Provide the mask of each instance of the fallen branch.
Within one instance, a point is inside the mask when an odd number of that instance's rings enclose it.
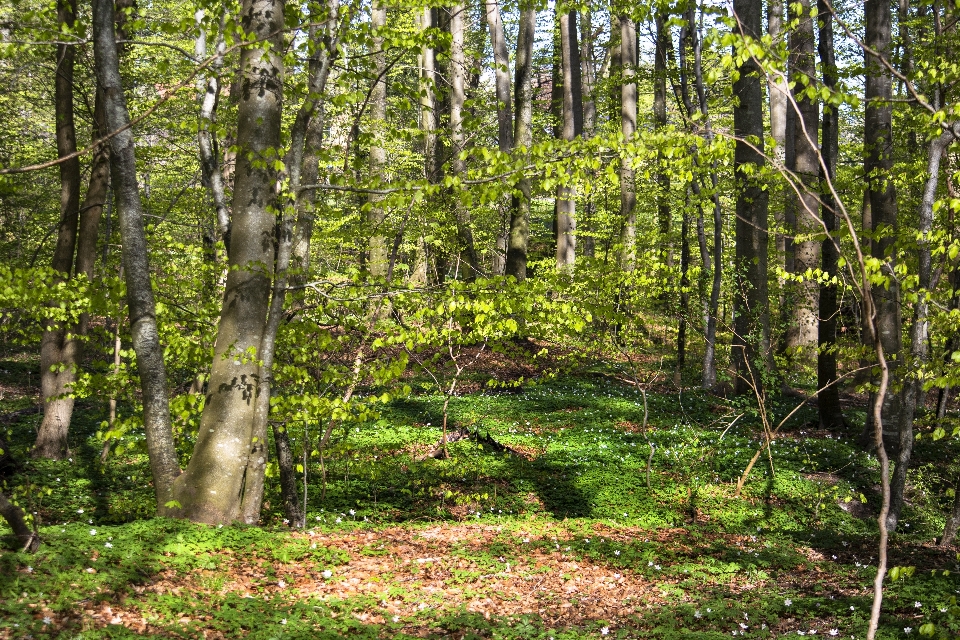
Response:
[[[519,450],[498,441],[487,433],[482,433],[478,430],[472,431],[465,428],[459,428],[446,434],[425,453],[415,458],[418,462],[430,459],[438,459],[445,456],[445,445],[463,440],[472,440],[477,443],[489,446],[498,452],[512,454],[521,457],[526,457],[524,453]]]

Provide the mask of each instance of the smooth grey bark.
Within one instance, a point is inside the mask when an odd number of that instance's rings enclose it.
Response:
[[[717,162],[713,162],[710,172],[710,196],[713,207],[713,262],[712,267],[707,245],[703,207],[700,203],[701,189],[698,177],[692,180],[690,186],[698,200],[697,234],[701,263],[700,289],[703,296],[703,317],[705,344],[701,380],[702,389],[711,389],[716,386],[717,371],[716,364],[716,336],[722,278],[723,230],[722,208],[720,198]],[[692,120],[695,108],[690,96],[688,76],[687,48],[692,52],[693,60],[692,66],[694,85],[698,101],[697,106],[702,124],[702,133],[708,142],[712,140],[713,136],[702,70],[702,44],[697,23],[696,6],[692,2],[687,9],[685,18],[686,24],[681,32],[680,62],[681,78],[681,94],[688,116]],[[708,278],[711,284],[708,298],[705,294]]]
[[[817,394],[819,422],[822,428],[831,430],[844,426],[845,422],[840,404],[838,378],[836,346],[837,340],[837,323],[839,312],[837,284],[823,281],[820,285],[817,366],[818,377]],[[837,109],[824,104],[821,125],[821,151],[822,165],[820,169],[821,219],[829,235],[822,241],[821,255],[823,272],[828,279],[838,276],[839,240],[836,234],[839,228],[839,218],[835,210],[836,204],[830,186],[835,176],[839,145],[839,121]],[[819,23],[818,46],[824,86],[832,90],[836,88],[838,80],[834,49],[833,18],[826,0],[818,0],[818,17]]]
[[[769,313],[767,279],[767,230],[768,194],[759,174],[765,162],[763,137],[764,125],[760,69],[755,59],[747,56],[738,67],[739,76],[732,89],[739,103],[734,108],[734,134],[736,138],[734,165],[736,192],[736,280],[734,295],[734,316],[733,359],[736,371],[735,394],[761,392],[763,372],[770,343]],[[762,17],[761,0],[734,0],[733,9],[737,24],[734,28],[736,33],[757,40],[761,37]]]
[[[323,143],[323,134],[325,114],[325,101],[321,99],[333,69],[333,63],[338,58],[340,42],[345,25],[341,24],[339,0],[327,0],[325,14],[314,17],[313,22],[324,21],[322,26],[311,28],[310,37],[317,49],[309,64],[308,79],[310,86],[310,95],[301,107],[291,133],[291,163],[299,161],[301,166],[299,178],[301,185],[312,185],[318,181],[320,154]],[[293,275],[295,282],[302,283],[310,266],[310,248],[315,220],[316,200],[316,190],[310,189],[296,194],[296,223],[293,241],[292,260],[297,272]],[[310,100],[316,101],[309,116],[304,108]],[[296,155],[302,147],[302,159]],[[302,119],[308,120],[304,125],[299,124]],[[302,135],[302,144],[298,141]]]
[[[373,2],[371,9],[371,28],[373,35],[372,41],[375,78],[370,93],[369,101],[370,119],[375,132],[369,152],[369,174],[379,179],[387,167],[387,152],[379,142],[386,126],[387,109],[386,54],[383,49],[383,37],[381,32],[386,24],[387,8],[379,2]],[[368,200],[367,222],[370,234],[367,253],[367,271],[373,278],[381,278],[386,276],[388,264],[388,254],[387,239],[383,232],[383,226],[385,222],[385,212],[380,202],[382,196],[370,193]]]
[[[40,355],[40,376],[43,413],[32,455],[38,458],[61,459],[68,455],[68,437],[74,402],[69,394],[76,377],[78,343],[72,334],[74,329],[70,323],[48,321],[43,330]],[[64,281],[71,278],[78,232],[80,201],[80,162],[77,156],[59,163],[61,189],[60,200],[60,215],[52,265]],[[56,141],[58,157],[62,158],[76,152],[76,133],[74,119],[74,82],[75,46],[67,44],[58,44],[56,48],[54,99],[56,122]],[[73,30],[76,10],[74,0],[57,0],[57,19],[59,28]]]
[[[257,397],[261,392],[260,359],[274,268],[274,235],[276,224],[276,174],[268,160],[279,148],[283,78],[282,39],[284,0],[245,0],[242,11],[242,24],[258,40],[241,54],[242,81],[239,90],[236,173],[234,187],[228,275],[204,410],[193,455],[185,472],[175,481],[174,494],[180,505],[175,514],[194,521],[215,524],[231,522],[240,518],[245,483],[256,482],[255,478],[246,478],[252,443]]]
[[[776,144],[774,151],[776,157],[782,162],[783,158],[786,132],[786,115],[788,107],[788,97],[789,89],[785,78],[777,75],[768,75],[767,79],[769,103],[771,136]],[[784,0],[769,0],[767,6],[767,32],[773,43],[779,43],[783,26],[784,10]]]
[[[672,35],[667,21],[669,16],[659,12],[655,17],[656,31],[656,40],[654,70],[654,98],[653,102],[654,122],[656,128],[663,129],[667,124],[667,57],[672,48]],[[658,154],[657,187],[657,219],[659,230],[661,247],[660,248],[661,260],[669,267],[673,267],[673,251],[671,235],[670,180],[669,173],[666,169],[666,159],[661,149]]]
[[[924,369],[929,359],[928,347],[930,338],[928,293],[932,290],[932,269],[931,238],[934,225],[934,208],[939,180],[941,161],[946,150],[960,135],[960,124],[953,123],[929,144],[927,160],[927,179],[924,187],[917,228],[918,236],[918,296],[914,306],[914,316],[910,334],[910,364],[914,375],[905,376],[900,397],[900,413],[898,423],[899,439],[894,472],[891,481],[891,500],[887,520],[887,528],[892,531],[896,529],[905,501],[907,474],[911,461],[914,438],[913,426],[918,399],[923,389],[923,381],[918,373]],[[939,95],[935,95],[934,104],[939,108]]]
[[[563,80],[562,107],[562,139],[569,142],[582,135],[583,126],[582,87],[577,28],[577,13],[574,9],[559,14],[561,49],[561,71]],[[562,184],[557,187],[556,201],[557,217],[557,238],[556,259],[557,267],[569,269],[574,265],[576,250],[576,232],[575,189],[569,185]]]
[[[173,513],[166,506],[172,498],[172,487],[174,480],[180,472],[171,428],[165,366],[158,333],[144,225],[144,215],[136,174],[135,146],[132,131],[128,128],[129,118],[119,70],[119,62],[114,24],[114,6],[112,0],[93,0],[93,27],[96,76],[104,97],[104,124],[109,132],[124,129],[110,139],[112,180],[117,206],[122,244],[122,258],[126,279],[128,312],[131,328],[131,336],[141,385],[144,427],[159,514],[164,515]]]
[[[625,143],[629,143],[635,134],[637,125],[637,84],[635,79],[637,63],[637,44],[636,29],[633,21],[628,15],[619,16],[620,32],[620,70],[622,80],[620,98],[620,114],[621,132]],[[621,237],[622,250],[621,263],[623,270],[629,272],[634,270],[636,262],[636,196],[635,173],[630,155],[626,155],[621,159],[620,176],[620,215],[623,227]],[[666,116],[665,93],[662,102],[664,121]]]
[[[200,81],[202,91],[200,117],[198,131],[198,145],[200,154],[202,182],[209,192],[214,205],[217,223],[221,238],[229,252],[230,238],[230,211],[227,202],[226,193],[215,128],[217,110],[221,88],[219,73],[222,68],[225,51],[224,37],[226,13],[221,18],[216,41],[216,57],[209,67],[211,73],[207,79]],[[198,59],[206,58],[206,32],[201,28],[195,48]],[[196,17],[199,24],[202,20],[202,9]]]
[[[246,480],[241,508],[243,522],[255,525],[259,519],[264,489],[267,450],[266,446],[277,336],[284,312],[289,274],[295,243],[295,226],[302,199],[312,198],[313,189],[301,190],[302,180],[318,169],[305,165],[315,161],[313,157],[320,149],[307,150],[309,134],[313,121],[320,118],[326,84],[339,42],[339,32],[334,31],[339,9],[338,0],[328,0],[325,16],[314,16],[317,21],[326,19],[324,32],[332,35],[317,45],[321,49],[309,67],[308,94],[301,105],[291,131],[291,145],[285,157],[285,169],[288,190],[282,202],[273,283],[266,323],[258,352],[260,356],[259,389],[256,397],[249,457],[245,474]],[[282,498],[286,517],[294,527],[303,527],[305,514],[300,506],[289,436],[285,428],[281,430],[274,426],[273,431],[280,473]],[[301,237],[309,253],[310,234]]]
[[[462,2],[452,5],[449,27],[451,37],[450,64],[451,87],[449,96],[450,112],[449,120],[451,144],[451,171],[456,177],[464,178],[466,173],[466,162],[460,158],[466,146],[466,135],[463,124],[463,112],[466,99],[467,61],[465,49],[466,27],[466,5]],[[470,212],[460,201],[454,203],[457,229],[461,247],[461,255],[466,263],[463,268],[464,279],[471,281],[482,274],[474,242]]]
[[[504,153],[510,153],[514,147],[513,130],[513,109],[511,93],[509,66],[509,57],[500,8],[498,0],[485,0],[484,6],[486,22],[489,30],[493,56],[495,83],[495,95],[497,102],[498,140],[498,150]],[[499,275],[506,274],[506,254],[509,242],[509,222],[505,228],[497,234],[493,273]]]
[[[811,0],[800,0],[792,6],[800,11],[792,16],[798,23],[790,32],[790,60],[791,80],[794,84],[790,108],[795,111],[793,136],[795,148],[794,172],[798,183],[795,195],[796,233],[802,238],[794,244],[794,266],[796,274],[804,274],[820,267],[820,242],[808,236],[821,232],[818,203],[820,161],[817,148],[819,119],[818,101],[806,96],[806,86],[816,86],[813,19],[811,15]],[[801,282],[793,285],[794,293],[791,316],[786,338],[786,347],[794,353],[799,349],[806,361],[813,358],[813,349],[818,339],[819,284],[814,278],[806,278]]]
[[[40,539],[38,535],[34,533],[26,523],[23,510],[19,507],[11,502],[3,492],[0,492],[0,516],[6,520],[12,531],[20,547],[19,551],[24,552],[34,553],[38,550],[40,543]]]
[[[770,134],[774,141],[775,145],[773,152],[778,161],[782,163],[785,159],[785,147],[789,88],[785,76],[773,75],[767,75],[767,83],[770,118]],[[767,32],[773,43],[781,42],[784,14],[784,0],[768,0],[767,7]],[[778,231],[775,238],[776,248],[776,258],[780,266],[784,266],[785,248],[785,237],[782,231]],[[782,207],[778,206],[774,211],[775,222],[778,227],[784,227],[784,212]]]
[[[508,152],[513,149],[513,109],[512,105],[509,66],[509,55],[506,42],[502,18],[498,0],[485,0],[485,15],[490,34],[490,38],[493,52],[495,84],[495,94],[497,102],[498,143],[499,151]]]
[[[864,168],[870,213],[869,228],[875,236],[871,244],[872,256],[887,263],[883,270],[890,280],[889,287],[874,287],[874,296],[876,303],[876,323],[880,341],[889,361],[891,381],[898,379],[899,355],[902,346],[899,284],[890,271],[893,265],[892,248],[898,220],[897,193],[892,177],[893,162],[892,111],[892,78],[888,69],[870,54],[865,53],[865,65]],[[865,33],[865,45],[888,61],[892,48],[890,3],[880,0],[866,0],[864,8],[866,22]],[[883,398],[882,417],[885,443],[889,449],[896,450],[900,437],[897,427],[899,410],[898,395],[889,387]],[[874,426],[870,415],[864,434],[872,433]]]
[[[532,145],[532,110],[533,100],[532,67],[533,47],[535,32],[536,10],[529,6],[521,7],[515,66],[514,88],[515,114],[513,142],[527,153]],[[511,212],[506,261],[505,274],[521,281],[526,280],[526,271],[531,190],[529,177],[522,177],[517,185],[517,191],[511,198]]]
[[[580,51],[583,105],[583,137],[587,140],[592,139],[595,133],[597,116],[595,91],[596,85],[596,62],[594,46],[594,34],[591,8],[587,7],[579,12],[580,20]],[[594,200],[594,192],[586,193],[582,217],[580,243],[582,256],[593,258],[595,254],[595,235],[591,233],[596,207]],[[596,180],[597,171],[591,171],[590,180]]]

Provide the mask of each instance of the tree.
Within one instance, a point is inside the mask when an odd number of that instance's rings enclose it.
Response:
[[[563,86],[562,101],[562,139],[571,142],[583,134],[583,122],[582,87],[577,28],[577,10],[563,8],[557,7],[561,46],[561,70]],[[556,199],[557,215],[556,231],[557,237],[556,260],[558,268],[572,268],[575,260],[576,242],[575,188],[562,182],[557,187]]]
[[[80,211],[80,159],[73,155],[76,150],[76,131],[74,121],[74,79],[75,47],[67,42],[56,46],[55,86],[56,138],[58,156],[64,159],[59,165],[61,189],[59,222],[52,266],[65,279],[70,278],[73,270]],[[43,401],[43,418],[39,427],[33,456],[57,459],[66,457],[68,450],[68,434],[74,402],[70,392],[76,376],[78,342],[73,334],[76,328],[52,323],[45,327],[41,344],[41,393]],[[74,29],[76,8],[73,0],[58,0],[57,5],[57,18],[61,32],[69,33]]]
[[[170,421],[166,371],[160,344],[144,226],[144,214],[136,173],[135,146],[119,69],[113,0],[93,0],[94,51],[97,80],[103,94],[104,122],[108,131],[117,133],[110,139],[112,180],[116,197],[123,251],[122,255],[127,287],[127,302],[133,347],[135,351],[143,401],[143,420],[159,513],[167,513],[166,506],[172,498],[173,483],[179,472]]]
[[[797,179],[795,230],[800,239],[794,243],[794,270],[802,279],[796,286],[796,294],[791,307],[792,317],[787,333],[787,348],[791,350],[804,350],[809,360],[811,348],[817,343],[819,282],[809,276],[820,264],[820,243],[812,235],[821,231],[818,213],[818,184],[820,164],[817,146],[818,137],[818,102],[816,97],[809,95],[806,88],[816,85],[813,23],[810,0],[802,0],[791,7],[796,11],[796,27],[790,31],[790,68],[793,87],[790,108],[796,113],[792,119],[793,128],[794,160],[792,169]]]
[[[172,513],[199,523],[229,523],[240,517],[245,485],[253,480],[246,475],[252,444],[256,395],[260,392],[260,348],[264,333],[274,268],[274,232],[277,208],[274,162],[280,145],[280,127],[284,65],[281,57],[284,0],[246,0],[242,10],[243,23],[257,41],[241,53],[242,80],[240,86],[237,137],[238,152],[233,201],[228,273],[207,395],[194,452],[184,473],[177,478],[173,492],[177,504]]]
[[[621,131],[625,143],[630,144],[636,131],[637,123],[637,84],[635,80],[637,61],[637,38],[634,23],[631,17],[622,14],[619,18],[620,32],[620,58],[622,82],[621,89],[620,113]],[[620,212],[623,226],[621,266],[627,271],[631,271],[635,268],[636,254],[636,198],[635,173],[632,164],[634,159],[626,155],[621,159],[620,176],[621,201]],[[661,101],[664,120],[666,116],[665,92]],[[658,61],[660,56],[658,45]]]
[[[762,94],[757,60],[741,47],[734,47],[737,61],[737,76],[733,89],[736,102],[734,108],[734,134],[736,138],[734,161],[736,188],[736,238],[733,357],[737,375],[735,390],[739,394],[755,391],[762,386],[765,356],[769,351],[770,339],[767,276],[767,228],[768,196],[761,173],[764,163]],[[734,0],[734,33],[743,38],[744,44],[759,40],[761,33],[761,2],[757,0]]]
[[[521,7],[520,13],[514,84],[515,119],[513,136],[514,144],[529,152],[533,139],[532,115],[533,109],[532,63],[536,21],[536,10],[528,4]],[[523,176],[518,182],[516,190],[511,199],[511,212],[505,273],[521,281],[526,279],[527,248],[529,235],[529,222],[531,187],[529,177]]]
[[[823,277],[820,284],[817,363],[818,411],[821,428],[834,429],[845,424],[839,398],[837,362],[837,328],[839,311],[837,278],[840,249],[838,242],[839,217],[836,211],[838,204],[835,200],[830,185],[836,178],[836,166],[839,149],[839,115],[837,107],[825,104],[822,112],[820,160],[820,184],[821,218],[827,234],[822,243],[821,252]],[[824,86],[832,91],[836,91],[838,81],[834,50],[833,17],[824,0],[818,0],[819,37],[818,46]]]

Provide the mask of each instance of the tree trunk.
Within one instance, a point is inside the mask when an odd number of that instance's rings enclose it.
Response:
[[[780,163],[784,161],[788,103],[787,96],[789,92],[786,79],[775,75],[767,75],[770,118],[770,134],[775,144],[774,155]],[[768,0],[767,9],[767,32],[773,43],[781,42],[784,13],[784,0]],[[785,238],[782,231],[778,231],[776,238],[776,258],[780,266],[784,266],[785,244]],[[778,206],[774,212],[775,221],[778,227],[782,227],[784,223],[784,212],[782,206]]]
[[[596,100],[595,96],[596,80],[596,65],[594,43],[594,33],[592,23],[592,10],[588,7],[580,11],[580,52],[582,79],[583,113],[583,137],[588,140],[594,137],[596,126]],[[595,190],[585,194],[584,210],[582,216],[580,244],[582,248],[581,253],[584,257],[594,258],[595,254],[595,237],[593,223],[596,208],[594,198]],[[589,179],[594,182],[597,178],[597,171],[591,171]]]
[[[930,242],[934,223],[934,206],[938,186],[941,160],[945,151],[960,133],[960,125],[955,124],[928,145],[927,176],[921,204],[918,228],[918,296],[914,306],[914,316],[910,334],[911,338],[910,357],[912,375],[905,376],[901,393],[898,431],[899,439],[896,463],[891,483],[891,502],[887,520],[888,530],[895,530],[904,505],[907,474],[911,460],[914,438],[913,425],[918,399],[922,391],[923,381],[920,375],[928,363],[929,325],[929,306],[927,295],[932,289],[931,265],[932,259]],[[939,108],[939,90],[935,90],[934,105]]]
[[[104,122],[109,132],[125,129],[110,139],[113,190],[117,200],[132,341],[141,385],[144,427],[159,514],[171,513],[166,506],[172,498],[172,484],[180,472],[171,428],[163,351],[159,341],[143,217],[143,211],[136,174],[135,146],[132,131],[128,127],[129,117],[119,71],[119,62],[114,25],[114,5],[112,0],[93,0],[93,27],[96,76],[104,97]]]
[[[570,142],[582,135],[583,126],[582,87],[577,28],[577,11],[571,10],[559,15],[561,48],[561,70],[563,81],[562,135],[564,140]],[[574,265],[576,250],[576,233],[575,190],[573,186],[563,184],[557,187],[556,205],[557,209],[557,238],[556,261],[558,268],[571,269]]]
[[[795,172],[799,194],[796,198],[796,232],[805,238],[794,244],[795,273],[805,274],[820,267],[820,243],[808,236],[821,232],[818,207],[818,184],[820,167],[818,153],[818,101],[806,95],[805,87],[816,86],[813,19],[811,15],[811,0],[801,0],[792,6],[799,9],[798,15],[793,16],[798,25],[790,32],[791,64],[791,79],[794,83],[793,96],[796,112],[794,120]],[[819,284],[815,278],[804,277],[803,281],[795,285],[796,295],[791,309],[792,316],[787,335],[787,346],[792,354],[801,353],[804,360],[811,360],[818,338]]]
[[[289,273],[295,242],[295,216],[287,212],[303,211],[302,198],[311,201],[310,190],[301,190],[302,180],[305,176],[312,179],[316,169],[310,165],[319,148],[307,149],[313,121],[321,117],[321,107],[331,64],[336,55],[338,37],[333,35],[323,41],[321,50],[311,62],[308,77],[308,95],[301,105],[291,131],[291,145],[285,159],[288,188],[281,211],[274,277],[266,323],[258,352],[260,357],[259,388],[256,397],[250,448],[245,475],[246,480],[241,506],[242,520],[248,524],[256,524],[259,520],[265,481],[265,469],[268,450],[266,446],[277,336],[284,312]],[[281,488],[286,514],[293,526],[302,527],[304,522],[297,491],[288,434],[273,428],[281,476]],[[330,0],[323,14],[315,18],[326,21],[325,33],[330,34],[337,20],[338,0]],[[299,241],[305,243],[309,253],[310,235],[301,229]]]
[[[466,24],[466,5],[462,2],[451,7],[449,30],[451,35],[450,68],[451,84],[450,101],[451,167],[454,175],[463,179],[466,173],[466,162],[459,157],[466,147],[466,135],[463,125],[463,112],[466,96],[467,60],[465,52]],[[482,275],[474,242],[470,212],[458,199],[454,204],[462,258],[466,263],[463,267],[464,278],[468,281],[474,280],[477,276]]]
[[[380,2],[374,2],[371,9],[372,46],[374,50],[374,73],[376,74],[369,101],[371,125],[374,131],[373,140],[369,152],[369,174],[376,179],[382,178],[387,166],[387,152],[379,142],[386,130],[387,105],[386,54],[383,50],[383,38],[380,32],[386,27],[387,9]],[[385,212],[380,202],[382,196],[370,193],[368,200],[367,222],[370,233],[367,256],[367,268],[370,275],[375,278],[382,278],[386,276],[388,260],[387,238],[384,233]]]
[[[659,12],[655,18],[656,28],[656,42],[654,76],[654,98],[653,103],[654,123],[657,129],[664,129],[667,124],[667,56],[672,47],[672,36],[668,22],[669,16]],[[670,269],[673,265],[673,251],[671,234],[671,210],[669,198],[670,190],[670,178],[666,167],[667,159],[660,149],[657,160],[657,220],[658,220],[661,261]]]
[[[637,40],[634,22],[629,16],[624,15],[619,17],[621,46],[620,55],[622,84],[620,100],[621,108],[620,114],[621,130],[625,143],[631,142],[636,131],[637,121],[637,84],[635,79],[637,63]],[[632,164],[633,158],[625,153],[621,160],[620,174],[622,235],[621,239],[622,251],[621,266],[626,272],[634,271],[636,260],[636,195],[635,174]],[[664,121],[666,114],[665,93],[662,102]],[[661,96],[657,95],[655,103]]]
[[[735,393],[760,392],[766,355],[769,351],[769,316],[767,286],[767,228],[768,196],[759,175],[764,163],[763,148],[763,108],[758,63],[748,55],[738,67],[739,76],[733,87],[738,103],[734,108],[734,134],[737,138],[734,159],[736,194],[736,283],[734,297],[735,334],[733,338],[733,356],[736,372]],[[761,36],[761,0],[734,0],[733,9],[742,35],[758,40]],[[745,141],[749,138],[757,142],[758,150]]]
[[[943,535],[940,542],[940,547],[948,547],[954,543],[960,526],[960,481],[955,491],[955,495],[953,507],[951,512],[948,516],[945,526]]]
[[[710,172],[713,213],[713,268],[707,248],[703,205],[698,202],[697,234],[702,266],[701,272],[700,289],[703,296],[703,309],[705,345],[701,383],[702,388],[711,389],[716,386],[716,336],[722,278],[722,255],[723,251],[722,234],[723,224],[717,164],[715,160]],[[696,19],[696,6],[692,3],[687,7],[686,24],[681,34],[680,64],[681,68],[681,92],[685,108],[692,123],[694,107],[691,99],[687,77],[688,63],[686,59],[688,46],[693,56],[693,77],[703,129],[703,134],[708,142],[713,139],[702,69],[701,39]],[[699,199],[701,194],[699,179],[694,177],[690,184],[695,196]],[[709,298],[706,297],[706,284],[708,277],[711,282]]]
[[[20,547],[18,551],[34,553],[39,549],[40,539],[25,522],[23,510],[19,507],[11,503],[4,493],[0,491],[0,515],[6,520],[19,544]]]
[[[232,522],[240,517],[245,484],[257,481],[245,477],[251,450],[257,399],[260,390],[260,360],[273,274],[277,200],[275,191],[276,173],[267,155],[279,148],[282,87],[283,83],[282,38],[284,0],[246,0],[243,9],[244,25],[263,44],[244,49],[240,62],[243,75],[238,111],[237,154],[228,274],[209,384],[209,390],[194,451],[186,471],[176,481],[174,491],[180,506],[174,513],[194,521],[215,524]]]
[[[73,336],[73,327],[63,322],[48,322],[44,328],[41,343],[41,370],[40,375],[43,415],[33,452],[33,457],[61,459],[68,455],[68,436],[74,401],[68,394],[76,377],[78,343]],[[80,202],[80,162],[77,156],[59,163],[61,189],[60,216],[52,266],[65,281],[71,277],[77,240]],[[75,46],[67,44],[58,44],[56,49],[55,84],[56,139],[58,157],[62,158],[76,152],[73,86],[74,78]],[[58,24],[61,30],[73,30],[76,10],[74,0],[57,0]]]
[[[202,84],[201,110],[198,131],[198,144],[200,155],[202,179],[204,185],[210,193],[214,205],[218,229],[225,245],[229,250],[230,240],[230,212],[226,200],[226,194],[215,129],[216,113],[220,95],[219,71],[222,67],[225,50],[224,34],[226,13],[221,20],[216,42],[216,59],[210,64],[211,75]],[[205,43],[205,34],[201,29],[201,36],[197,39],[196,52],[200,59],[206,56]],[[197,17],[202,20],[202,10]]]
[[[839,313],[837,285],[829,280],[820,284],[817,367],[818,375],[818,410],[821,429],[833,430],[845,424],[839,397],[836,345],[837,337],[837,321]],[[822,242],[822,269],[826,278],[830,279],[838,276],[839,238],[836,234],[838,230],[838,217],[835,210],[836,204],[830,186],[834,179],[839,148],[839,120],[836,108],[824,104],[822,116],[821,141],[821,153],[823,165],[820,170],[821,218],[829,234]],[[824,86],[835,90],[838,80],[834,51],[833,18],[826,0],[818,0],[819,31],[818,44]]]
[[[520,15],[514,82],[514,97],[516,112],[513,138],[516,145],[528,152],[532,144],[532,113],[533,97],[532,74],[532,55],[536,22],[536,11],[532,8],[521,8]],[[519,281],[526,280],[526,270],[531,188],[529,179],[523,176],[517,184],[517,190],[511,198],[511,214],[505,272]]]
[[[486,21],[489,28],[491,44],[493,50],[495,82],[495,93],[497,101],[498,149],[503,153],[510,153],[513,149],[513,114],[511,94],[509,66],[509,53],[507,49],[503,23],[498,0],[485,0]],[[504,275],[506,270],[506,261],[505,257],[509,240],[509,226],[504,230],[502,223],[497,235],[493,274]],[[502,210],[498,204],[498,210]]]
[[[888,360],[891,380],[897,380],[901,345],[901,325],[899,284],[890,271],[893,265],[892,249],[897,225],[897,193],[891,177],[893,165],[892,112],[892,76],[881,61],[865,53],[866,80],[865,87],[864,145],[865,149],[864,169],[871,219],[869,229],[880,236],[872,241],[872,256],[882,261],[888,261],[883,272],[889,279],[889,287],[879,286],[873,288],[876,305],[876,323],[881,344]],[[865,4],[865,45],[887,60],[891,58],[891,3],[880,0],[867,0]],[[899,413],[899,402],[896,392],[889,388],[884,397],[881,415],[884,431],[884,439],[889,449],[895,450],[900,439],[896,419]],[[868,422],[866,432],[873,433],[872,414]]]

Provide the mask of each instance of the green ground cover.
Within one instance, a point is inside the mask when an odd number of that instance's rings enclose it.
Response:
[[[294,638],[383,637],[530,638],[864,636],[876,556],[877,464],[854,443],[858,432],[828,433],[815,429],[815,411],[803,408],[784,427],[772,448],[773,471],[765,456],[755,465],[741,497],[734,497],[736,481],[761,443],[762,430],[749,409],[700,392],[661,388],[648,392],[649,425],[643,430],[644,403],[639,393],[607,375],[564,378],[508,392],[480,392],[452,399],[449,426],[468,428],[509,448],[505,452],[473,439],[452,443],[448,460],[425,457],[440,440],[443,397],[416,394],[390,403],[376,421],[336,430],[322,462],[315,454],[307,463],[308,530],[297,532],[284,524],[278,495],[268,494],[262,527],[213,528],[151,517],[154,507],[148,466],[133,434],[120,454],[99,462],[102,444],[96,437],[104,407],[88,400],[74,416],[72,461],[32,461],[7,486],[18,487],[18,500],[39,519],[43,545],[35,556],[5,551],[0,558],[0,637],[125,637],[129,636]],[[920,439],[906,513],[891,546],[891,565],[908,568],[887,586],[880,637],[956,636],[960,631],[958,555],[934,546],[958,471],[956,444]],[[25,458],[39,416],[22,414],[0,424],[17,456]],[[319,438],[319,425],[288,425],[296,448]],[[3,362],[5,382],[22,381],[19,363]],[[777,420],[794,407],[792,399],[771,407]],[[4,414],[30,404],[14,398],[2,401]]]

